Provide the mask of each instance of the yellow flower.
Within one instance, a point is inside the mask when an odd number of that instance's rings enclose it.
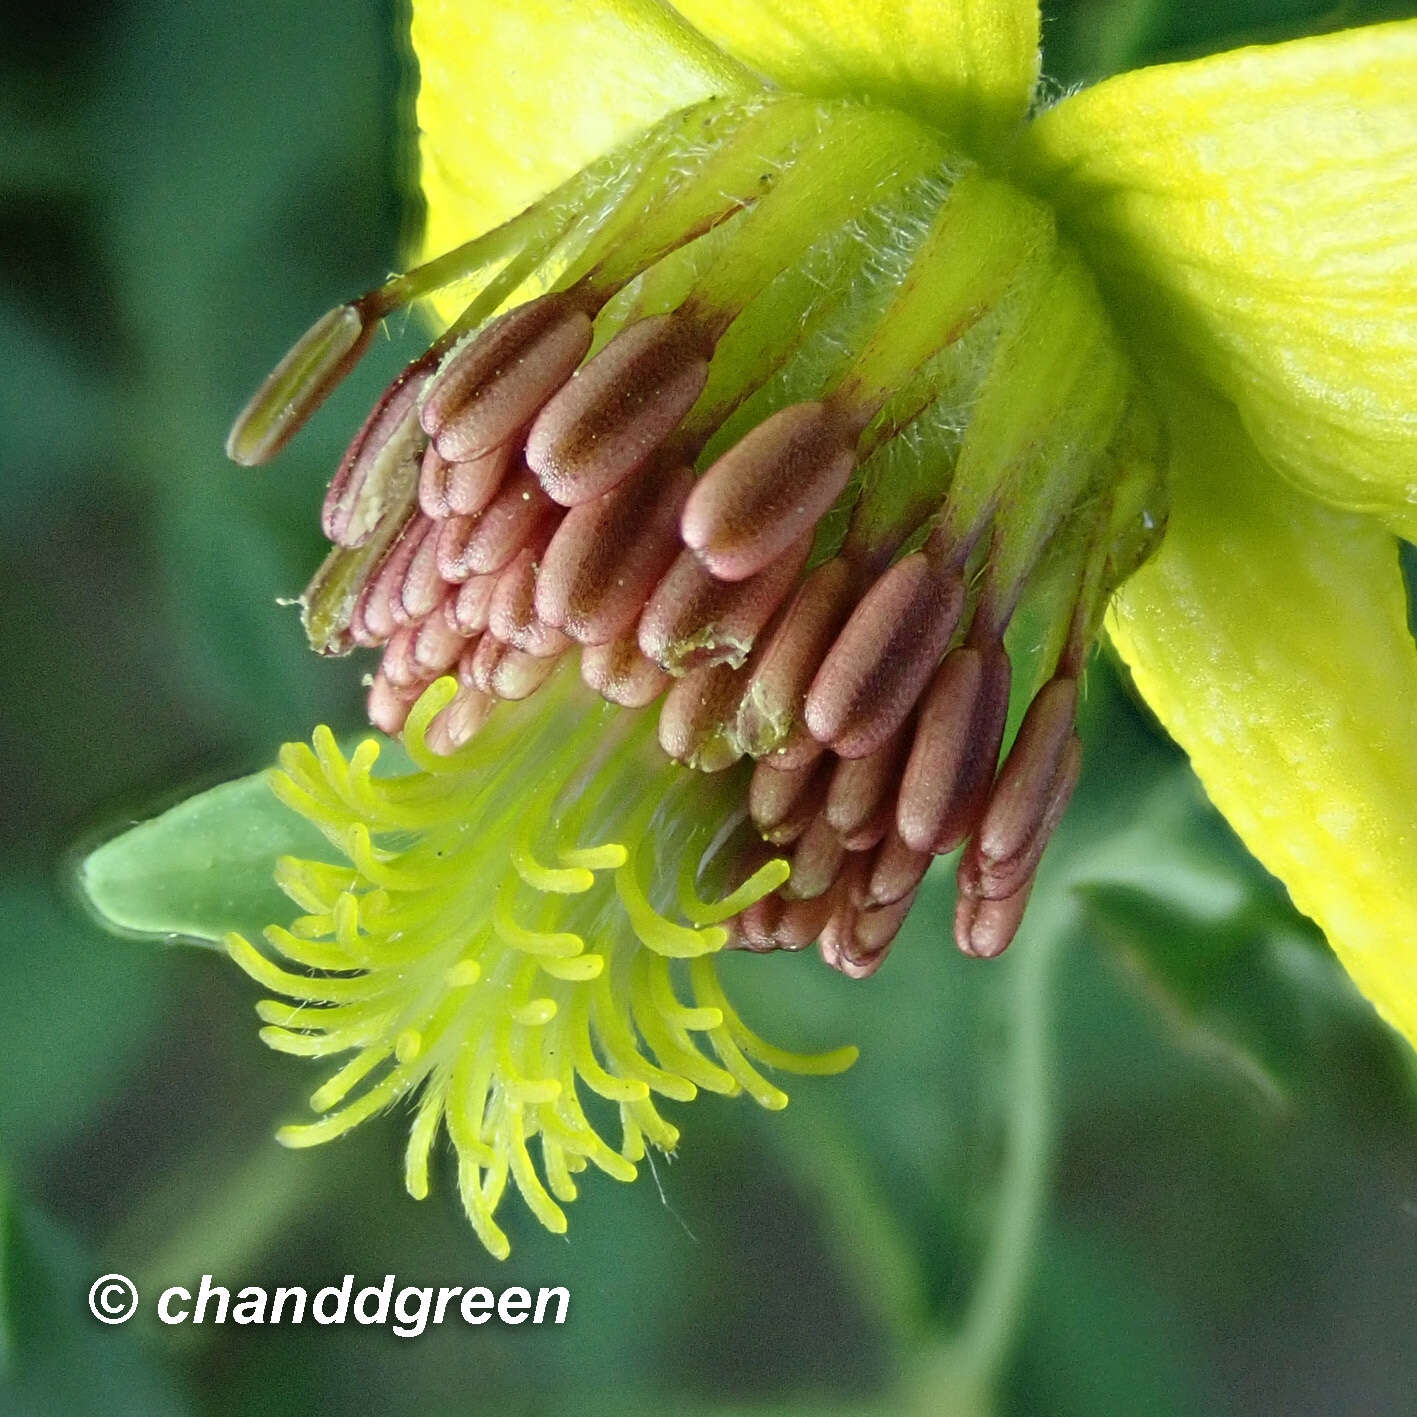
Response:
[[[1027,117],[1038,69],[1039,15],[1033,0],[923,0],[897,5],[778,0],[743,5],[618,3],[533,9],[420,0],[413,25],[423,76],[418,109],[430,253],[503,219],[607,146],[676,107],[761,77],[793,91],[868,98],[919,116],[1054,205],[1066,233],[1082,249],[1135,358],[1146,366],[1170,437],[1170,517],[1161,551],[1114,597],[1106,627],[1144,694],[1244,841],[1322,928],[1354,979],[1388,1021],[1417,1042],[1417,655],[1408,629],[1397,538],[1417,539],[1417,21],[1394,23],[1128,73]]]
[[[745,1090],[770,1107],[787,1099],[753,1064],[829,1072],[851,1052],[799,1059],[757,1040],[722,997],[712,959],[722,947],[800,948],[818,937],[828,962],[857,977],[879,966],[931,860],[963,844],[956,939],[968,954],[995,955],[1017,930],[1039,858],[1079,771],[1073,715],[1086,654],[1102,624],[1245,842],[1290,888],[1386,1019],[1417,1040],[1417,654],[1406,624],[1396,542],[1417,522],[1417,23],[1397,24],[1125,75],[1033,115],[1040,22],[1033,3],[587,0],[550,5],[415,0],[426,263],[323,318],[284,361],[232,431],[231,455],[254,462],[274,454],[399,304],[427,299],[447,328],[373,411],[329,489],[324,525],[336,547],[304,597],[307,630],[322,652],[381,647],[369,715],[415,759],[411,775],[378,777],[373,740],[346,757],[327,730],[283,753],[276,791],[333,842],[349,865],[285,858],[280,883],[308,914],[266,938],[300,973],[230,937],[237,962],[290,1003],[263,1003],[267,1041],[294,1054],[355,1053],[311,1101],[330,1116],[283,1138],[317,1142],[416,1092],[407,1186],[423,1195],[432,1138],[447,1124],[468,1216],[492,1252],[508,1249],[493,1215],[509,1179],[553,1230],[587,1162],[628,1180],[645,1146],[677,1140],[649,1097]],[[580,1105],[585,1089],[619,1109],[618,1149]]]

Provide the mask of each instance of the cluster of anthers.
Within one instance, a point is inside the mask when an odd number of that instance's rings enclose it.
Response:
[[[1161,524],[1158,426],[1083,269],[1045,207],[952,152],[936,132],[890,109],[775,95],[694,105],[583,171],[506,225],[329,313],[294,347],[236,424],[228,450],[241,463],[270,458],[359,356],[381,318],[411,300],[468,301],[446,332],[396,378],[353,441],[325,500],[324,527],[335,547],[302,599],[308,635],[322,653],[381,648],[368,716],[416,759],[411,777],[375,777],[373,739],[345,758],[327,731],[284,753],[276,790],[322,828],[349,863],[283,862],[282,884],[308,914],[266,938],[295,974],[233,936],[237,961],[291,1003],[262,1004],[272,1045],[309,1056],[356,1052],[311,1101],[330,1116],[285,1138],[318,1142],[422,1087],[409,1153],[409,1190],[426,1192],[428,1146],[446,1118],[468,1214],[491,1250],[506,1253],[493,1213],[509,1176],[552,1229],[583,1165],[631,1176],[646,1139],[669,1148],[677,1135],[648,1100],[708,1088],[786,1102],[749,1060],[814,1072],[845,1066],[848,1052],[805,1060],[758,1041],[722,998],[711,958],[721,948],[820,949],[835,968],[859,978],[879,967],[934,856],[961,848],[956,941],[967,954],[995,956],[1016,933],[1041,854],[1076,781],[1078,679],[1109,593],[1155,545]],[[578,1100],[581,1085],[619,1109],[623,1142],[612,1150]],[[548,1193],[528,1158],[540,1137]]]
[[[576,649],[584,682],[613,703],[640,709],[660,700],[658,739],[667,755],[709,774],[754,759],[747,806],[762,838],[789,856],[790,879],[731,923],[737,944],[797,949],[819,938],[828,962],[854,976],[871,973],[892,940],[933,857],[962,846],[956,940],[967,954],[996,955],[1016,932],[1040,855],[1078,775],[1077,683],[1107,595],[1153,546],[1160,527],[1157,427],[1111,334],[1086,272],[1056,235],[1050,212],[943,148],[931,130],[882,109],[774,96],[697,105],[579,175],[511,223],[326,315],[275,372],[234,431],[229,451],[241,462],[267,458],[358,356],[378,320],[399,304],[483,276],[463,315],[393,382],[353,442],[328,491],[323,526],[336,548],[305,596],[307,626],[319,650],[383,647],[368,699],[371,722],[394,734],[431,681],[455,672],[460,690],[430,725],[429,744],[446,753],[469,741],[497,702],[534,695]],[[1019,695],[1004,640],[1017,617],[1023,654],[1043,669],[1036,693]],[[1010,694],[1032,699],[1001,768]],[[488,318],[532,282],[546,292]]]

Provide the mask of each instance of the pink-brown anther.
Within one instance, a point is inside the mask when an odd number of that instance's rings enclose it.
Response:
[[[562,631],[545,623],[536,613],[534,598],[539,553],[535,547],[524,547],[498,576],[488,609],[488,629],[503,642],[538,658],[559,655],[571,646],[571,642]]]
[[[999,645],[980,647],[965,645],[948,654],[923,699],[897,802],[896,822],[902,838],[912,849],[940,854],[953,850],[974,830],[984,810],[992,786],[1008,710],[1011,674],[1008,658]]]
[[[592,319],[569,293],[546,294],[499,317],[466,343],[456,348],[439,369],[421,408],[421,424],[444,458],[451,462],[466,462],[505,443],[530,422],[553,393],[570,377],[591,345]]]
[[[834,559],[815,569],[803,583],[754,658],[739,713],[738,733],[748,751],[760,757],[780,747],[799,724],[806,692],[824,656],[849,613],[853,574],[846,562]]]
[[[638,623],[639,644],[645,653],[673,673],[722,662],[740,667],[746,660],[758,635],[791,591],[810,551],[810,531],[761,572],[743,581],[727,582],[712,575],[690,551],[682,551],[656,588]]]
[[[961,889],[985,899],[1002,900],[1019,893],[1035,869],[1048,839],[1063,814],[1080,770],[1081,750],[1074,728],[1078,688],[1076,678],[1053,678],[1035,695],[993,790],[981,822],[960,864]]]
[[[353,548],[364,544],[387,517],[401,515],[406,510],[416,474],[416,462],[423,440],[417,409],[418,399],[429,380],[429,371],[416,363],[386,391],[350,444],[327,490],[322,511],[322,528],[331,543]]]
[[[903,558],[880,577],[857,606],[815,676],[805,701],[804,718],[812,735],[844,757],[863,757],[879,749],[903,724],[952,637],[964,604],[964,586],[957,572],[938,568],[923,552]]]
[[[521,466],[511,472],[483,511],[474,518],[455,518],[441,524],[439,533],[438,564],[444,579],[458,583],[472,576],[500,572],[524,546],[533,541],[541,529],[549,527],[556,510],[528,470]]]
[[[812,401],[783,408],[752,429],[710,467],[696,485],[684,509],[681,525],[683,541],[715,576],[726,581],[738,581],[759,573],[796,540],[811,532],[845,487],[855,464],[855,432],[830,404]]]
[[[706,384],[712,350],[695,319],[680,312],[643,318],[625,327],[549,400],[530,428],[526,444],[526,459],[550,497],[565,506],[576,507],[611,490],[641,467],[688,413]]]
[[[587,647],[582,651],[580,668],[583,682],[607,701],[629,708],[645,708],[663,693],[670,683],[669,676],[641,652],[632,633],[605,645]]]
[[[679,552],[678,518],[694,479],[688,467],[663,471],[652,465],[613,490],[568,512],[557,527],[542,562],[536,585],[536,605],[541,618],[584,644],[603,644],[632,629],[650,595]]]

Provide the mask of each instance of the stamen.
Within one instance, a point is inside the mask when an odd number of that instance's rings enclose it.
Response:
[[[924,553],[914,553],[890,568],[871,588],[858,605],[817,672],[805,702],[804,719],[813,736],[845,758],[864,757],[878,750],[905,721],[954,633],[964,604],[964,586],[956,567],[938,565]]]
[[[694,319],[683,310],[631,323],[550,399],[532,425],[526,441],[526,459],[550,497],[566,507],[576,507],[611,490],[642,466],[694,405],[707,381],[712,346]]]
[[[442,457],[435,445],[430,443],[424,452],[419,479],[419,501],[426,515],[440,521],[457,516],[475,516],[487,506],[499,488],[512,462],[513,443],[505,444],[467,462],[451,463]]]
[[[428,614],[413,631],[411,647],[412,659],[425,679],[435,678],[454,665],[466,644],[467,638],[450,625],[445,614]],[[445,596],[444,605],[453,600],[455,596]]]
[[[810,530],[771,564],[747,579],[727,582],[710,573],[692,551],[682,551],[653,592],[638,622],[638,640],[643,652],[673,674],[720,663],[742,667],[758,635],[793,588],[811,549]]]
[[[328,311],[298,340],[267,377],[235,421],[226,444],[227,457],[242,465],[253,466],[273,459],[358,360],[368,343],[373,329],[356,302]]]
[[[660,745],[668,756],[706,773],[719,772],[733,765],[744,755],[732,730],[743,685],[743,671],[721,662],[693,671],[676,681],[664,698],[657,731]]]
[[[484,510],[477,517],[451,519],[440,524],[438,548],[439,572],[449,581],[460,582],[472,576],[491,574],[503,570],[522,548],[551,526],[555,508],[525,466],[514,467]]]
[[[911,730],[907,727],[898,732],[875,752],[857,759],[832,759],[829,789],[825,800],[824,816],[850,851],[868,850],[880,842],[891,825],[895,803],[895,791]]]
[[[1050,833],[1060,819],[1075,785],[1080,763],[1080,745],[1074,729],[1078,686],[1075,678],[1053,678],[1033,699],[988,803],[982,821],[960,865],[960,884],[970,894],[993,900],[1007,899],[1023,888],[1038,863]]]
[[[492,596],[499,577],[497,573],[468,578],[458,588],[453,604],[453,619],[459,632],[468,637],[475,636],[487,628]],[[442,549],[442,530],[440,530],[439,543],[440,554]]]
[[[418,529],[410,538],[417,537],[416,545],[408,559],[397,594],[392,603],[396,619],[403,623],[413,623],[428,615],[443,599],[444,584],[438,572],[436,528],[432,523],[421,517],[417,519]]]
[[[549,678],[556,668],[557,659],[538,657],[507,644],[491,634],[484,634],[473,651],[467,672],[473,686],[484,693],[503,700],[516,701],[529,697]]]
[[[837,878],[846,854],[840,839],[825,818],[820,815],[813,819],[796,843],[791,858],[791,875],[779,893],[787,900],[808,900],[816,898],[830,890]]]
[[[626,635],[605,645],[585,647],[581,656],[581,675],[583,682],[608,702],[628,708],[645,708],[663,693],[671,681],[661,668],[642,653],[634,636]]]
[[[408,367],[382,396],[347,450],[327,492],[322,509],[322,527],[328,539],[337,545],[356,547],[363,545],[386,520],[402,518],[411,504],[417,460],[424,440],[418,421],[417,403],[431,372],[433,360],[426,355]]]
[[[930,853],[912,850],[896,832],[892,831],[876,851],[867,887],[868,898],[874,905],[891,905],[903,899],[914,891],[924,876],[933,858]]]
[[[831,765],[815,762],[799,768],[779,769],[767,760],[756,765],[749,787],[748,808],[753,822],[764,839],[775,844],[786,845],[796,840],[823,808]]]
[[[480,333],[456,349],[440,369],[420,411],[421,425],[443,457],[452,462],[466,462],[507,442],[534,417],[549,397],[566,381],[589,349],[592,336],[591,318],[573,295],[563,292],[544,295],[497,318]]]
[[[410,711],[426,684],[418,684],[402,688],[391,683],[383,673],[376,673],[371,683],[367,700],[367,714],[371,724],[390,736],[396,736],[402,729]]]
[[[895,821],[902,838],[914,850],[942,854],[952,850],[975,830],[989,797],[1007,717],[1011,676],[1009,660],[998,644],[984,647],[965,645],[950,651],[924,697],[899,792]]]
[[[828,403],[814,401],[782,409],[758,425],[717,460],[696,485],[683,511],[682,539],[718,579],[738,582],[762,570],[793,543],[811,530],[845,487],[855,462],[855,432]]]
[[[678,519],[693,482],[692,470],[683,467],[666,472],[654,465],[594,500],[573,508],[561,521],[547,548],[537,580],[536,604],[539,615],[585,645],[605,644],[633,628],[654,587],[669,568],[679,550]]]
[[[757,757],[778,752],[800,721],[807,691],[825,654],[849,614],[853,596],[853,573],[845,561],[831,560],[811,572],[753,663],[739,714],[738,733],[748,752]]]
[[[356,643],[366,646],[383,644],[406,618],[399,603],[403,581],[414,555],[432,525],[425,518],[415,515],[405,525],[386,555],[364,587],[351,620],[350,631]]]
[[[526,546],[499,575],[489,604],[488,627],[491,633],[503,642],[538,658],[560,655],[571,646],[571,641],[562,631],[547,624],[537,615],[533,602],[538,573],[538,550]]]
[[[1005,950],[1018,932],[1034,881],[1031,875],[1015,894],[1001,899],[987,899],[961,888],[958,895],[954,930],[957,947],[965,955],[985,959],[995,958]]]

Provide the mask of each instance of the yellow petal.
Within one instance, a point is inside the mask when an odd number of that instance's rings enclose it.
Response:
[[[1109,616],[1109,630],[1143,694],[1188,754],[1207,791],[1257,857],[1286,883],[1297,906],[1318,922],[1356,983],[1388,1021],[1417,1043],[1417,650],[1408,629],[1395,540],[1373,520],[1333,510],[1294,489],[1266,467],[1230,409],[1188,393],[1174,418],[1173,513],[1162,548],[1119,592]]]
[[[873,0],[675,0],[676,5],[702,32],[753,69],[788,89],[830,96],[869,96],[986,143],[1025,115],[1039,71],[1039,12],[1036,0],[901,0],[886,5]]]
[[[712,95],[753,86],[756,82],[665,4],[644,0],[412,0],[411,38],[420,73],[417,113],[421,183],[428,210],[420,247],[424,257],[442,253],[513,215],[613,145],[671,111]]]
[[[1179,339],[1203,373],[1237,403],[1248,430],[1266,459],[1297,484],[1338,506],[1374,512],[1409,539],[1417,534],[1417,22],[1403,22],[1127,74],[1068,99],[1033,125],[1030,161],[1126,309],[1135,312],[1141,339]]]

